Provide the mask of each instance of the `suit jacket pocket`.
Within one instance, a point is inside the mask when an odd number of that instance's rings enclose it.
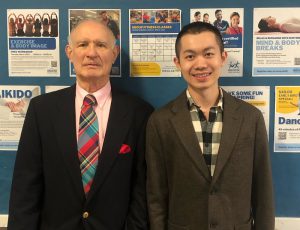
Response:
[[[252,230],[253,229],[252,226],[252,219],[250,219],[247,223],[239,225],[236,225],[234,229],[237,230]]]
[[[174,224],[169,221],[168,222],[168,230],[189,230],[189,227],[187,226],[180,225]]]

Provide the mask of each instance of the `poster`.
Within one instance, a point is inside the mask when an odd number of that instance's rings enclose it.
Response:
[[[239,77],[243,76],[243,45],[244,23],[244,8],[207,8],[203,9],[190,9],[190,22],[200,21],[212,24],[213,25],[218,28],[221,33],[225,50],[227,52],[228,56],[227,60],[222,69],[221,77]]]
[[[270,104],[270,87],[268,86],[222,86],[222,88],[228,92],[230,94],[235,97],[245,101],[251,104],[257,108],[262,112],[265,122],[268,134],[269,132],[269,126]]]
[[[116,45],[120,51],[118,56],[115,62],[113,63],[111,71],[111,76],[116,77],[120,77],[121,73],[121,54],[120,56],[121,50],[121,10],[119,9],[70,9],[69,12],[69,32],[77,25],[80,20],[85,19],[96,19],[100,20],[103,24],[107,25],[112,31],[116,39]],[[69,63],[70,75],[71,77],[75,77],[76,75],[73,65],[70,61]]]
[[[300,8],[254,8],[253,35],[253,61],[252,76],[262,76],[266,77],[273,76],[300,76],[300,19],[299,14]]]
[[[175,9],[130,9],[129,12],[130,18],[129,25],[130,60],[130,77],[181,77],[181,72],[176,67],[172,60],[175,56],[175,43],[177,34],[180,32],[181,26],[181,10]]]
[[[0,88],[0,150],[17,150],[19,140],[25,117],[29,104],[30,100],[34,97],[40,94],[40,86],[18,86],[16,85],[12,86],[2,85]]]
[[[300,152],[300,86],[277,86],[275,90],[275,113],[274,124],[274,152]]]
[[[59,16],[58,9],[8,9],[7,12],[8,60],[9,77],[56,77],[60,76],[59,36]]]

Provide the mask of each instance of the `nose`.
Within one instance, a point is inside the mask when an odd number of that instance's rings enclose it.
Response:
[[[198,70],[202,70],[206,68],[207,68],[207,61],[205,57],[201,55],[200,55],[195,58],[194,67],[193,65],[194,69]]]
[[[87,49],[87,55],[85,56],[89,57],[93,58],[93,57],[97,56],[97,52],[96,47],[94,44],[90,44]]]

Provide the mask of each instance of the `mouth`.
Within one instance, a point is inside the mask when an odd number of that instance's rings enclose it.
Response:
[[[210,77],[211,73],[195,73],[191,74],[192,76],[193,77],[199,79],[205,79],[209,77]]]
[[[89,63],[82,65],[85,67],[92,68],[96,68],[100,67],[100,64],[94,63]]]

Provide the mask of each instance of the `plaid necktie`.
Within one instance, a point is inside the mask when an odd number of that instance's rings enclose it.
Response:
[[[81,108],[79,128],[78,141],[78,155],[80,162],[80,167],[82,175],[82,180],[85,193],[86,194],[89,192],[97,166],[98,162],[98,156],[100,151],[99,146],[99,140],[98,121],[97,116],[93,108],[93,105],[97,105],[97,102],[94,96],[89,93],[84,99],[83,104]]]

